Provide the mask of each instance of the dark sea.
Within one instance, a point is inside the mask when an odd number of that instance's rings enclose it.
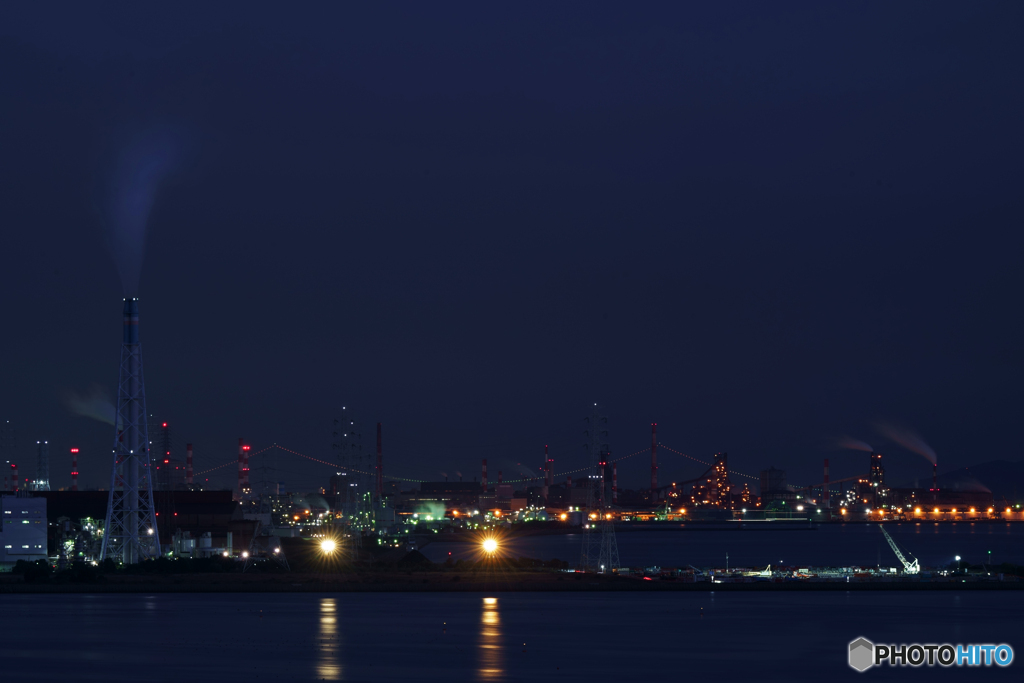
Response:
[[[874,668],[861,675],[847,665],[847,644],[861,636],[877,643],[1007,643],[1023,654],[1024,591],[715,593],[483,593],[0,595],[0,681],[369,681],[653,681],[666,680],[777,681],[905,680],[952,681],[1020,680],[1024,660],[1005,668]],[[878,527],[851,525],[814,531],[798,530],[636,531],[618,535],[623,562],[639,565],[717,564],[727,550],[732,561],[757,565],[780,559],[795,564],[874,564]],[[991,548],[996,561],[1022,561],[1021,533],[1005,526],[903,526],[897,537],[926,563],[940,561],[955,553],[977,560]],[[523,541],[523,555],[570,557],[580,538],[547,535]],[[448,551],[441,542],[425,546],[427,555],[446,557]],[[451,544],[459,553],[472,551],[464,544]]]
[[[1022,661],[1005,668],[879,668],[860,674],[847,667],[847,643],[862,636],[876,643],[934,642],[1011,644],[1020,652],[1024,592],[739,593],[446,593],[308,594],[0,595],[0,677],[4,682],[39,681],[484,681],[706,680],[727,681],[952,680],[1020,680]]]

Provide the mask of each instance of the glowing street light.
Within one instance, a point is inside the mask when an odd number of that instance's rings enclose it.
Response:
[[[333,553],[336,549],[336,544],[333,540],[329,539],[325,539],[320,545],[321,551],[327,554]]]
[[[489,554],[493,554],[498,548],[498,544],[496,540],[492,538],[489,538],[484,540],[482,546],[483,550]]]

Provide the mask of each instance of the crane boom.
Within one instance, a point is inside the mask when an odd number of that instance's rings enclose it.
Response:
[[[906,574],[917,574],[920,570],[919,562],[915,557],[912,563],[905,557],[889,534],[885,529],[883,525],[878,524],[889,545],[902,564]]]

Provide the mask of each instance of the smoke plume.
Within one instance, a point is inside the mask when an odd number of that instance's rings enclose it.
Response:
[[[874,451],[873,447],[865,442],[850,436],[844,435],[836,440],[835,444],[837,448],[869,452],[869,453]]]
[[[124,136],[116,148],[101,196],[101,210],[108,244],[119,271],[126,296],[137,296],[143,258],[147,225],[150,213],[162,183],[181,157],[182,145],[181,137],[168,129],[149,129]]]
[[[116,408],[104,390],[98,385],[93,385],[88,393],[82,395],[70,390],[64,392],[63,401],[66,407],[74,414],[90,418],[111,425],[115,425]]]
[[[884,422],[880,422],[875,424],[879,433],[894,441],[907,449],[924,457],[934,465],[937,461],[937,457],[935,451],[917,434],[908,428]]]

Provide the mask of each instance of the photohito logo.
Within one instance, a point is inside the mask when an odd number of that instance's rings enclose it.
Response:
[[[890,666],[983,666],[995,666],[1005,667],[1012,663],[1014,654],[1011,646],[1004,644],[995,645],[990,644],[953,645],[949,644],[917,644],[887,645],[875,644],[862,637],[849,643],[848,660],[850,666],[860,672],[865,671],[873,666],[880,666],[884,663]]]

